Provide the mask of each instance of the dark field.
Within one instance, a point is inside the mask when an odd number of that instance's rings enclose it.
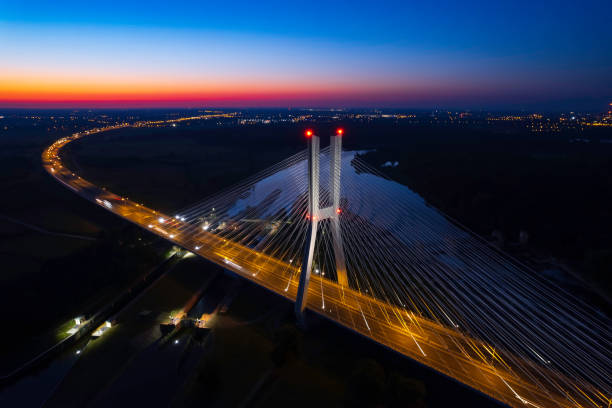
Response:
[[[85,178],[110,190],[150,206],[170,213],[227,187],[305,148],[301,128],[294,127],[266,128],[255,129],[242,127],[230,128],[195,127],[122,129],[79,140],[67,146],[65,157],[66,163],[73,167]]]

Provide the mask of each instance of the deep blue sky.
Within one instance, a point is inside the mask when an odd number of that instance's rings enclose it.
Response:
[[[284,2],[120,1],[93,2],[73,1],[3,1],[0,5],[0,44],[4,50],[0,65],[0,102],[9,103],[106,100],[162,101],[260,105],[357,105],[421,107],[441,106],[498,108],[603,109],[612,98],[612,1],[530,1],[498,2],[494,1],[432,2],[385,1]]]

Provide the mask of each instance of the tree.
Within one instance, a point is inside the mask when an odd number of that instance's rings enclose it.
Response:
[[[423,408],[427,405],[425,403],[426,391],[425,386],[421,381],[411,378],[405,377],[398,373],[393,373],[389,379],[387,387],[387,398],[389,408]]]
[[[358,361],[347,383],[346,389],[345,406],[352,408],[356,408],[377,407],[382,405],[384,401],[385,389],[385,372],[381,365],[372,359],[364,359]]]
[[[275,346],[271,353],[270,357],[277,368],[280,367],[288,362],[295,360],[301,355],[302,341],[302,333],[293,325],[283,325],[275,334]]]

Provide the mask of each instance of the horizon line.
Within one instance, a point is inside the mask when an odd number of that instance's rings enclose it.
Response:
[[[30,110],[43,111],[106,111],[110,110],[119,111],[129,111],[138,110],[149,111],[172,110],[221,110],[225,111],[238,110],[282,110],[338,112],[344,112],[368,110],[425,112],[438,111],[477,112],[518,112],[523,111],[528,112],[555,113],[559,112],[586,113],[604,113],[608,111],[608,106],[612,106],[612,103],[601,108],[556,108],[551,106],[538,108],[534,107],[475,107],[441,106],[416,107],[404,106],[378,106],[374,105],[364,106],[275,106],[216,106],[212,105],[208,106],[178,105],[158,106],[140,105],[128,106],[124,104],[84,105],[67,105],[53,106],[53,104],[42,104],[4,105],[0,103],[0,109],[18,111]]]

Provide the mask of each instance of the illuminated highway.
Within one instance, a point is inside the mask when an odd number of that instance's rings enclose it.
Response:
[[[547,378],[542,378],[542,368],[527,373],[524,366],[537,365],[527,361],[518,368],[515,363],[518,357],[467,336],[454,328],[412,313],[320,276],[312,274],[307,299],[307,308],[398,352],[451,377],[497,400],[512,406],[555,407],[610,407],[610,398],[597,389],[581,384],[572,389],[548,389],[544,391],[536,385],[543,382],[565,384],[569,381],[564,375],[551,369],[545,372]],[[186,236],[182,221],[98,187],[78,176],[61,162],[59,152],[68,143],[86,135],[131,126],[147,126],[150,122],[140,122],[136,124],[122,124],[81,133],[60,139],[45,150],[42,156],[44,167],[54,178],[81,196],[122,217],[241,276],[293,301],[296,297],[300,272],[294,265],[201,229]],[[166,123],[160,120],[151,124]]]

